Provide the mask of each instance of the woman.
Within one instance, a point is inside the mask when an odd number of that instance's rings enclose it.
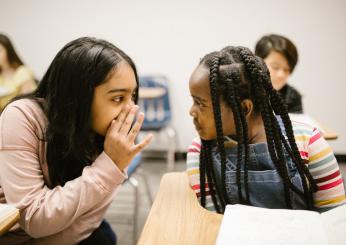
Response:
[[[7,106],[0,117],[0,196],[3,201],[15,206],[21,210],[20,228],[0,238],[0,243],[10,244],[14,242],[41,244],[75,244],[81,241],[85,244],[115,244],[114,235],[106,222],[101,223],[107,209],[123,181],[127,178],[126,169],[134,156],[151,141],[151,134],[138,144],[134,142],[144,118],[143,112],[135,119],[138,109],[136,105],[138,90],[138,82],[136,68],[132,60],[122,51],[108,42],[93,38],[83,37],[70,42],[60,50],[49,67],[38,88],[32,93],[19,98]]]
[[[0,34],[0,113],[8,102],[16,96],[22,94],[32,92],[36,87],[36,83],[33,74],[29,68],[25,66],[17,54],[9,38],[5,34]]]
[[[297,63],[298,59],[298,52],[296,47],[291,40],[281,35],[271,34],[272,35],[263,36],[257,43],[255,47],[255,54],[263,59],[268,67],[269,68],[272,84],[275,90],[277,90],[282,97],[286,105],[289,113],[303,113],[302,97],[298,90],[288,84],[288,78],[293,72]]]

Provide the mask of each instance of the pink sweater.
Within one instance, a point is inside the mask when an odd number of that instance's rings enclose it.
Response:
[[[21,210],[20,226],[0,238],[0,244],[19,244],[26,244],[29,240],[35,244],[75,244],[89,236],[100,224],[105,213],[113,198],[123,181],[127,178],[127,174],[119,170],[105,152],[101,153],[91,165],[84,168],[81,176],[66,183],[64,187],[58,186],[51,189],[47,163],[45,157],[45,142],[41,140],[46,129],[47,121],[43,112],[35,102],[27,99],[23,99],[11,103],[2,113],[0,119],[0,202],[14,205]]]

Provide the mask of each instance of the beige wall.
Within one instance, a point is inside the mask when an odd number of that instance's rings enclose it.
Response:
[[[136,61],[140,74],[161,73],[166,74],[172,81],[171,88],[174,113],[174,124],[178,130],[181,150],[185,150],[194,135],[193,127],[187,112],[191,102],[189,97],[188,86],[189,76],[201,56],[208,52],[230,44],[252,47],[261,35],[273,32],[289,36],[297,44],[300,54],[300,60],[291,81],[303,94],[305,111],[336,130],[340,136],[338,140],[330,143],[336,152],[346,154],[346,104],[345,99],[346,83],[345,78],[346,60],[346,1],[342,0],[286,0],[237,1],[231,0],[218,1],[216,0],[130,1],[100,0],[96,1],[74,0],[51,1],[43,0],[0,0],[0,31],[10,35],[23,59],[32,67],[38,77],[42,76],[57,51],[67,42],[82,35],[90,35],[110,40],[123,49]]]

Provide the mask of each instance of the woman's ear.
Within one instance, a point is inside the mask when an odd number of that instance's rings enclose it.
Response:
[[[242,101],[241,104],[241,105],[246,117],[250,117],[248,116],[252,115],[253,110],[254,106],[252,100],[248,99],[246,99]]]

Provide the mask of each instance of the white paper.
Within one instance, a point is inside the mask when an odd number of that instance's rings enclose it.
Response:
[[[217,245],[303,245],[325,245],[329,244],[321,219],[320,214],[316,212],[301,210],[268,209],[242,205],[227,205],[217,240]]]
[[[323,223],[331,245],[345,245],[346,243],[346,205],[343,205],[321,214],[321,219]]]

